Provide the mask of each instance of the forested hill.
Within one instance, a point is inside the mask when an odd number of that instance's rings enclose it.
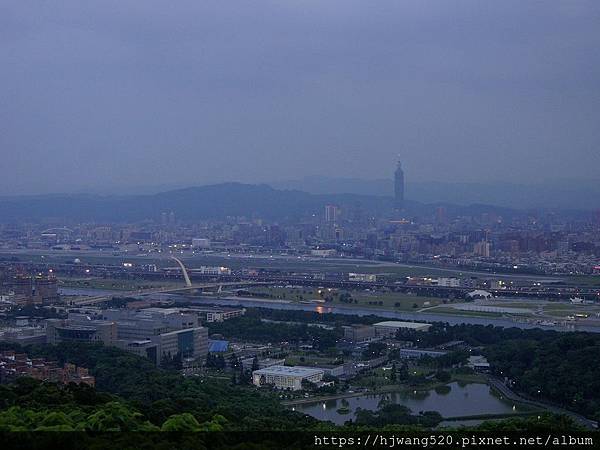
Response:
[[[334,204],[344,207],[359,208],[364,215],[392,208],[392,198],[351,194],[317,195],[295,190],[278,190],[265,185],[254,185],[235,183],[222,184],[188,188],[148,195],[136,195],[108,196],[77,194],[61,194],[36,196],[0,197],[0,222],[38,221],[52,218],[79,221],[120,222],[159,219],[162,212],[174,212],[178,220],[193,220],[234,216],[258,217],[277,220],[296,219],[322,213],[325,204]]]
[[[332,204],[341,208],[345,219],[359,220],[376,215],[390,215],[393,210],[393,197],[353,194],[312,194],[304,191],[275,189],[267,185],[256,185],[236,183],[224,183],[213,185],[187,188],[152,194],[122,195],[56,194],[50,195],[0,197],[0,223],[14,223],[48,221],[63,222],[133,222],[147,220],[159,221],[162,213],[174,212],[177,220],[187,221],[233,217],[261,218],[277,221],[296,221],[314,216],[323,217],[325,205]],[[481,204],[466,206],[444,204],[449,215],[478,215],[488,212],[494,212],[506,218],[526,213],[522,211]],[[433,215],[440,203],[424,204],[406,200],[404,213],[408,216]]]

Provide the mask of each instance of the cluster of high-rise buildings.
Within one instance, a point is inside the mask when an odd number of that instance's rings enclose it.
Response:
[[[405,200],[405,173],[399,161],[393,174],[394,184],[392,202],[384,199],[385,209],[370,208],[365,202],[329,203],[323,205],[321,210],[307,217],[293,217],[271,220],[261,217],[232,217],[194,222],[177,220],[174,212],[164,211],[159,217],[136,223],[81,223],[47,229],[47,224],[0,224],[0,252],[31,250],[108,253],[116,256],[178,254],[186,255],[222,254],[249,254],[318,255],[392,260],[403,262],[446,262],[451,265],[480,266],[487,263],[514,266],[527,266],[538,272],[548,273],[561,272],[592,273],[600,258],[600,215],[519,211],[486,207],[458,207],[450,205],[418,205]],[[26,278],[13,277],[11,290],[22,296],[24,302],[47,303],[56,295],[52,278],[35,277]],[[220,276],[225,268],[203,267],[197,270],[208,276]],[[157,271],[156,264],[147,264],[144,270]],[[74,263],[72,270],[76,273],[80,268]]]
[[[9,296],[12,302],[22,305],[30,304],[33,305],[47,305],[56,303],[59,299],[57,279],[51,274],[29,274],[17,271],[10,271],[0,268],[0,296]]]

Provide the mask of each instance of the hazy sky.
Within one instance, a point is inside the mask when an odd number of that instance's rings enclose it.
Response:
[[[479,181],[503,179],[522,182],[561,177],[600,178],[600,0],[528,1],[321,0],[237,1],[64,0],[56,1],[3,0],[0,4],[0,194],[67,191],[131,185],[198,184],[235,180],[247,182],[292,179],[307,175],[373,178],[389,177],[400,153],[409,180]]]

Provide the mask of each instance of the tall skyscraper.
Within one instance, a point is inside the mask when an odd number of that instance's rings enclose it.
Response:
[[[325,221],[329,223],[336,223],[339,217],[339,208],[335,205],[326,205],[325,208]]]
[[[404,205],[404,173],[402,169],[401,161],[398,161],[396,170],[394,175],[395,189],[395,209],[402,209]]]

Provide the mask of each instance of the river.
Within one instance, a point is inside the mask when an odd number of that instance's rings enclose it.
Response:
[[[405,312],[342,306],[326,306],[311,304],[294,303],[289,301],[271,300],[262,300],[240,297],[220,298],[191,296],[187,295],[176,296],[180,299],[184,298],[192,303],[213,304],[223,306],[238,306],[287,310],[313,311],[320,313],[331,313],[362,316],[375,315],[384,318],[408,321],[445,322],[451,325],[467,324],[490,325],[508,328],[513,327],[524,329],[538,328],[559,331],[581,331],[600,332],[600,327],[582,325],[578,324],[570,328],[559,326],[548,326],[522,322],[518,322],[505,318],[465,316],[429,313]]]
[[[417,312],[396,311],[342,306],[327,306],[312,304],[295,303],[291,301],[237,297],[217,298],[186,294],[153,294],[154,298],[167,300],[186,301],[196,304],[211,304],[223,306],[233,306],[290,310],[312,311],[320,313],[333,313],[347,315],[356,315],[360,316],[373,315],[384,318],[399,320],[433,322],[444,322],[452,325],[467,324],[500,326],[507,328],[514,327],[524,329],[538,328],[559,331],[579,331],[600,332],[600,327],[575,324],[568,328],[560,326],[549,326],[515,321],[506,318],[466,316]],[[96,289],[78,288],[61,288],[60,293],[64,295],[79,295],[96,296],[113,294],[118,297],[121,292]],[[143,299],[145,295],[135,296]]]

